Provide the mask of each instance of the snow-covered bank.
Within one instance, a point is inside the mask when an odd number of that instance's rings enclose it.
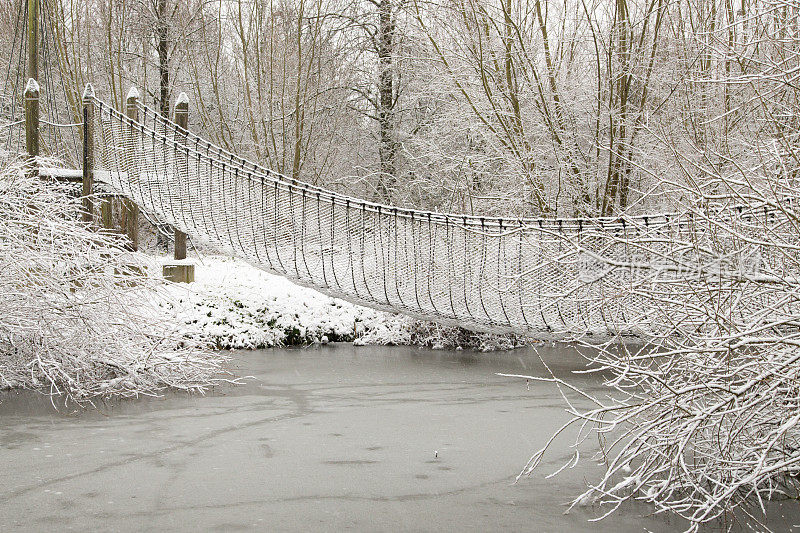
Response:
[[[218,348],[235,349],[253,349],[273,346],[346,340],[352,340],[360,333],[390,319],[389,315],[332,298],[307,288],[298,286],[282,278],[257,269],[238,259],[210,254],[194,260],[196,267],[195,283],[188,284],[172,284],[169,289],[173,302],[162,304],[183,323],[180,333],[187,337],[206,340]],[[159,257],[156,264],[170,262],[168,258]],[[160,266],[154,272],[160,275]]]
[[[121,247],[118,238],[81,223],[76,216],[81,207],[80,199],[70,196],[68,186],[46,182],[32,176],[19,166],[0,168],[0,390],[16,388],[34,389],[59,397],[59,402],[91,402],[100,398],[154,395],[168,388],[201,392],[220,381],[219,375],[224,358],[206,349],[204,344],[174,335],[179,324],[165,317],[160,306],[164,285],[161,280],[141,275],[144,267],[141,254],[131,254]]]
[[[239,259],[217,255],[205,255],[192,260],[196,263],[196,281],[191,284],[173,284],[168,288],[172,301],[161,305],[182,324],[180,333],[186,337],[207,342],[221,349],[254,349],[275,346],[345,341],[363,345],[368,344],[422,345],[437,348],[475,348],[483,350],[508,349],[526,344],[523,338],[473,333],[459,328],[444,327],[352,304],[297,285],[283,278],[260,270]],[[160,275],[162,263],[170,261],[167,256],[153,257],[153,275]]]

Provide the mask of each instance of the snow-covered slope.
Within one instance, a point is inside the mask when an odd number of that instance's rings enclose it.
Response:
[[[169,289],[174,302],[165,305],[169,312],[175,313],[185,325],[182,333],[191,337],[206,340],[221,348],[259,348],[277,345],[337,341],[350,341],[381,324],[394,319],[393,315],[354,305],[296,285],[285,279],[257,269],[238,259],[211,254],[192,261],[196,264],[195,284],[173,284]],[[159,257],[157,268],[169,259]]]
[[[191,284],[173,284],[168,287],[168,297],[162,305],[165,312],[177,317],[182,326],[181,334],[185,337],[209,342],[218,348],[231,349],[253,349],[274,346],[347,341],[362,345],[367,344],[419,345],[437,348],[472,348],[482,350],[510,349],[531,340],[514,336],[502,336],[470,332],[460,328],[448,327],[363,307],[322,294],[256,268],[239,259],[218,255],[203,255],[189,261],[196,264],[195,282]],[[160,275],[162,263],[173,262],[166,256],[151,257],[151,275]]]

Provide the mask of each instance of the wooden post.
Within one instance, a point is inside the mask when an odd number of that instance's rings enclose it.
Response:
[[[181,140],[185,141],[188,130],[188,97],[185,92],[181,92],[176,102],[174,114],[174,121],[180,129],[176,133],[177,140]],[[174,231],[174,260],[181,260],[186,258],[186,234],[176,229]]]
[[[28,52],[27,70],[28,82],[25,89],[24,98],[24,104],[26,131],[26,149],[28,153],[33,175],[38,175],[38,168],[37,159],[39,155],[39,136],[40,131],[39,120],[39,110],[40,88],[36,80],[38,80],[39,14],[39,0],[27,0],[28,15],[27,28]]]
[[[28,10],[28,26],[27,30],[28,50],[28,68],[27,72],[28,78],[38,80],[38,58],[39,36],[39,6],[40,0],[27,0]]]
[[[104,229],[110,231],[114,229],[113,218],[113,198],[109,196],[106,196],[101,199],[100,212],[101,222]]]
[[[37,163],[37,159],[39,155],[39,110],[40,88],[37,82],[34,78],[30,78],[27,83],[24,94],[24,102],[26,133],[26,148],[34,175],[38,173]]]
[[[139,209],[137,205],[131,200],[127,198],[123,200],[123,230],[126,234],[129,240],[128,248],[133,251],[137,251],[139,242],[139,227],[138,223]],[[126,99],[126,105],[125,112],[126,116],[134,121],[139,121],[139,112],[138,101],[140,97],[139,91],[135,87],[131,87]],[[136,132],[132,126],[129,131],[130,139],[136,139]],[[135,171],[133,168],[128,168],[128,172]]]
[[[91,223],[93,219],[94,206],[92,197],[93,189],[94,140],[93,138],[94,104],[93,99],[95,95],[93,85],[87,84],[83,94],[83,156],[82,197],[83,209],[82,218],[84,222]]]
[[[194,264],[186,261],[186,234],[176,229],[174,231],[175,239],[174,258],[177,262],[170,264],[164,264],[163,269],[163,276],[170,281],[177,282],[192,283],[195,278],[195,268]],[[185,142],[188,131],[188,96],[182,92],[178,97],[175,104],[174,121],[178,127],[176,134],[176,141]],[[188,162],[185,154],[176,154],[176,177],[180,178],[182,173],[187,173],[188,169],[184,161]]]

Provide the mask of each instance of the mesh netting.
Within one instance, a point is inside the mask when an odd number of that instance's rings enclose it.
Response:
[[[648,335],[663,329],[658,321],[678,319],[690,295],[677,294],[671,281],[695,273],[700,265],[708,265],[702,235],[696,224],[707,224],[686,216],[668,215],[619,219],[531,219],[489,218],[427,212],[376,204],[347,196],[284,177],[238,157],[186,131],[146,107],[141,107],[142,118],[136,122],[99,100],[95,100],[96,176],[157,218],[206,243],[240,257],[261,268],[324,292],[359,304],[484,331],[511,332],[550,338],[588,334],[623,334]],[[759,258],[755,269],[746,270],[741,253],[717,266],[732,275],[731,290],[740,290],[748,275],[766,276],[765,271],[786,272],[780,257],[771,265]],[[757,215],[745,213],[736,217],[736,231],[754,235],[764,228]],[[654,306],[672,306],[669,313],[652,313]],[[756,245],[751,257],[761,257]]]

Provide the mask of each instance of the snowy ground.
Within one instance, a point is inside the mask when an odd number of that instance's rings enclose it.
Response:
[[[196,282],[189,284],[171,284],[168,290],[173,302],[163,304],[185,324],[182,333],[190,337],[206,340],[220,348],[236,348],[253,349],[271,346],[340,341],[351,341],[380,324],[396,319],[390,315],[351,304],[296,285],[285,279],[257,269],[238,259],[213,255],[195,259]],[[159,257],[155,270],[160,271],[160,264],[170,261],[168,257]]]
[[[260,270],[238,259],[219,255],[203,255],[189,260],[195,263],[195,282],[191,284],[171,284],[168,288],[168,297],[162,305],[167,313],[175,314],[183,325],[182,335],[206,341],[221,349],[255,349],[273,346],[350,341],[360,344],[417,344],[440,348],[470,347],[485,350],[513,348],[524,343],[522,339],[470,333],[456,328],[447,328],[355,305],[294,284],[285,279]],[[161,275],[161,264],[172,261],[170,256],[152,256],[152,275]]]

